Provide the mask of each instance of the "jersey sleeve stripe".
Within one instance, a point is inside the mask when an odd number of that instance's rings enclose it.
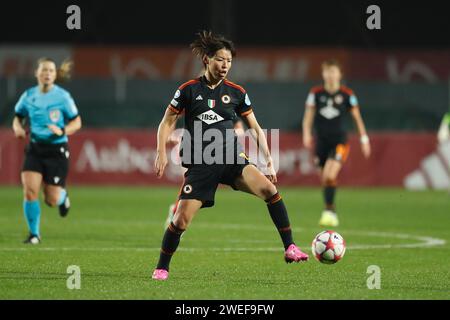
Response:
[[[254,111],[251,109],[249,110],[242,113],[241,112],[241,116],[247,116],[247,115],[252,113]]]
[[[171,110],[173,112],[177,114],[180,114],[180,110],[177,109],[173,106],[169,104],[167,108]]]
[[[225,84],[231,87],[235,88],[239,90],[243,93],[246,93],[245,89],[243,87],[236,84],[228,80],[224,80],[224,84]]]
[[[319,86],[315,86],[311,88],[310,92],[315,94],[323,90],[323,86],[321,85],[317,85]]]
[[[179,86],[179,90],[181,90],[188,86],[199,82],[199,80],[197,79],[194,79],[190,80],[186,82]]]
[[[344,86],[343,87],[342,85],[340,89],[345,93],[350,96],[353,95],[354,95],[354,94],[353,90],[348,87]]]

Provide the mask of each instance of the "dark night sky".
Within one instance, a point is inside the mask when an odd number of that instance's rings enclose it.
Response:
[[[286,0],[270,1],[236,0],[211,0],[165,1],[161,2],[136,0],[118,1],[93,0],[89,1],[44,0],[40,1],[12,1],[4,0],[0,6],[0,43],[68,43],[101,45],[110,44],[163,45],[183,45],[191,41],[195,32],[201,29],[206,28],[229,35],[238,45],[287,45],[346,46],[370,48],[393,47],[424,47],[435,48],[450,47],[450,12],[446,9],[445,1],[432,0],[421,3],[401,0],[381,1],[353,0],[315,1]],[[82,11],[82,30],[70,31],[66,28],[66,7],[71,4],[78,4]],[[378,4],[381,8],[382,30],[369,31],[364,24],[368,15],[365,11],[369,4]]]

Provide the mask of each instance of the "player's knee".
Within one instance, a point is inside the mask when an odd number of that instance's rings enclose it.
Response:
[[[176,227],[183,230],[186,230],[189,225],[191,221],[191,219],[182,208],[178,208],[178,209],[174,217],[173,222]]]
[[[45,193],[45,202],[48,206],[53,207],[55,207],[57,204],[58,200],[58,196],[54,194],[50,193]]]
[[[322,182],[323,186],[328,187],[336,186],[337,185],[337,181],[336,177],[331,175],[327,175],[322,178]]]
[[[277,189],[273,183],[270,182],[268,183],[262,187],[261,187],[260,191],[263,197],[263,199],[269,199],[274,195],[277,193]]]
[[[36,190],[33,188],[28,187],[24,187],[24,196],[25,200],[30,201],[34,201],[38,199],[38,190]]]

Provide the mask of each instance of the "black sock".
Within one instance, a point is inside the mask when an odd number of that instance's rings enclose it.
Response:
[[[292,237],[292,233],[288,216],[286,208],[282,199],[278,192],[277,193],[270,198],[271,199],[266,200],[269,212],[273,222],[278,230],[284,245],[286,250],[290,245],[294,243]]]
[[[165,232],[162,243],[159,261],[157,265],[157,269],[164,269],[168,271],[170,262],[173,254],[176,250],[179,244],[181,235],[185,231],[178,228],[171,222]]]
[[[329,210],[334,211],[335,209],[334,200],[336,191],[336,187],[334,186],[325,186],[323,190],[324,198],[326,206],[326,209]]]

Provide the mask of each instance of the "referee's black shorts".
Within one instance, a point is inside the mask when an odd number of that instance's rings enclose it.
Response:
[[[44,182],[49,185],[65,186],[69,168],[69,157],[70,155],[68,145],[67,143],[58,144],[40,143],[31,142],[25,149],[25,157],[22,169],[22,172],[27,171],[37,172],[42,174]]]
[[[216,164],[208,165],[202,164],[190,166],[184,176],[184,181],[180,193],[179,199],[194,199],[202,201],[202,208],[210,207],[214,206],[215,194],[219,183],[231,186],[233,189],[237,190],[235,183],[236,179],[241,176],[244,167],[250,164],[250,163],[246,158],[244,163],[230,164]]]

